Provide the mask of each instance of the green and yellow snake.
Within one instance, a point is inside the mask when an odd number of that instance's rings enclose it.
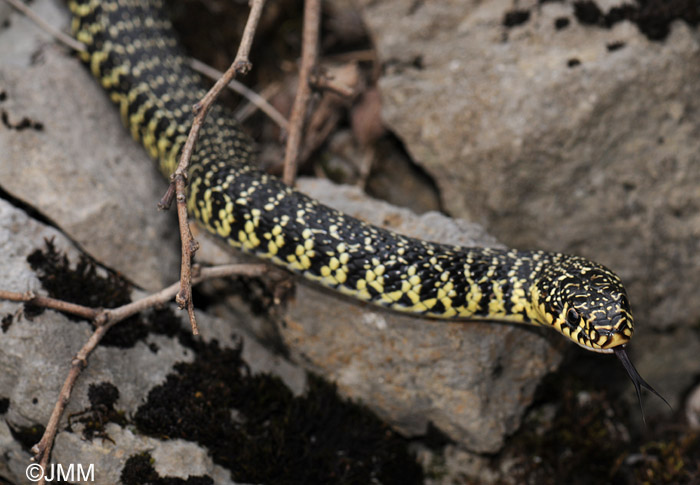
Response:
[[[536,324],[551,327],[579,345],[591,351],[617,354],[631,378],[639,397],[641,386],[655,392],[637,373],[623,349],[633,335],[633,320],[626,292],[618,276],[605,267],[581,257],[542,251],[524,251],[450,246],[411,238],[368,224],[328,207],[254,168],[253,145],[225,109],[214,106],[202,131],[189,170],[188,210],[200,224],[232,246],[268,260],[306,278],[354,298],[397,310],[435,318],[480,319]],[[125,126],[156,161],[167,178],[174,170],[192,122],[191,107],[205,95],[199,76],[189,68],[169,21],[162,15],[160,0],[70,0],[73,33],[88,49],[80,55],[119,108]]]

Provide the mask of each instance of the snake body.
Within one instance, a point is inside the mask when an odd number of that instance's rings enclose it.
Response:
[[[627,296],[619,277],[605,267],[581,257],[550,252],[457,247],[411,238],[368,224],[326,206],[255,168],[253,144],[223,107],[214,106],[202,130],[189,172],[188,209],[201,225],[234,247],[271,261],[302,276],[357,299],[401,311],[437,318],[490,319],[550,326],[586,349],[606,353],[623,347],[633,335],[633,321]],[[120,109],[124,124],[155,160],[164,176],[172,174],[191,125],[191,106],[205,95],[199,75],[190,70],[169,21],[162,14],[160,0],[73,0],[69,2],[73,17],[72,27],[75,37],[88,48],[80,55]]]

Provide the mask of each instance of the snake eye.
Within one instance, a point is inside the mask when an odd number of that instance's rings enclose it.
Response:
[[[572,326],[577,326],[580,320],[580,315],[574,308],[570,308],[567,312],[566,319],[568,324]]]

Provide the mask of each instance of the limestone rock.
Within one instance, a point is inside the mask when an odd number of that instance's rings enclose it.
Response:
[[[80,457],[80,462],[84,467],[88,464],[94,464],[95,483],[121,483],[120,478],[125,460],[132,455],[148,452],[153,460],[153,466],[160,477],[176,477],[185,480],[191,476],[210,476],[216,484],[235,485],[228,471],[213,463],[206,450],[193,443],[182,440],[174,440],[162,441],[132,433],[129,429],[123,428],[110,422],[106,427],[106,432],[112,441],[104,440],[85,441],[77,433],[62,433],[57,436],[54,458],[55,463],[74,463],[76,455]],[[124,454],[128,450],[129,455]]]
[[[700,299],[696,298],[700,275],[696,270],[700,262],[700,116],[697,104],[700,94],[700,32],[679,21],[670,25],[670,35],[663,41],[650,41],[635,24],[623,20],[609,29],[582,24],[575,15],[574,2],[517,2],[517,9],[530,15],[519,26],[504,27],[505,16],[516,8],[511,0],[413,2],[409,0],[382,2],[364,0],[364,15],[385,68],[380,83],[385,121],[404,142],[416,161],[434,177],[448,213],[483,223],[488,230],[510,246],[578,253],[614,268],[625,281],[640,326],[694,325],[700,317]],[[603,13],[625,2],[596,2]]]

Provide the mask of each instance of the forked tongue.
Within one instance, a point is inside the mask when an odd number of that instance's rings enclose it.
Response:
[[[616,356],[621,362],[632,382],[635,388],[642,414],[643,421],[646,424],[641,396],[641,387],[645,388],[657,396],[667,404],[672,409],[668,401],[647,383],[639,374],[629,358],[623,346],[613,347],[613,350]]]

